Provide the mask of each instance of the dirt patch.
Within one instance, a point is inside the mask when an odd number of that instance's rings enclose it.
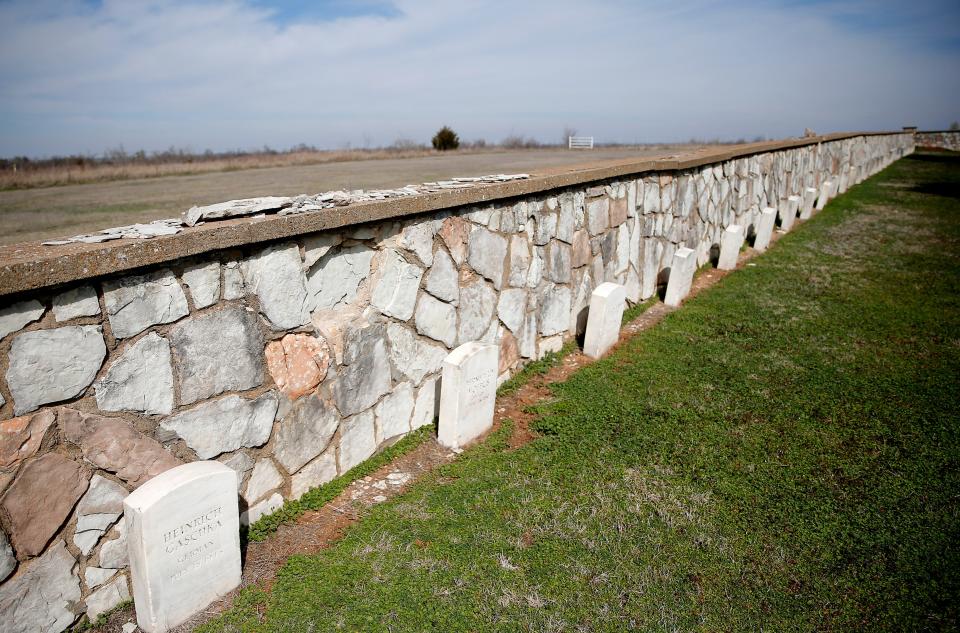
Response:
[[[307,512],[292,524],[283,525],[265,541],[248,543],[244,555],[241,588],[256,584],[269,591],[278,571],[290,556],[316,553],[330,547],[340,539],[350,525],[359,520],[365,509],[398,496],[425,474],[455,459],[459,452],[444,448],[431,439],[368,476],[354,482],[332,501],[319,510]],[[537,437],[530,427],[537,416],[531,409],[553,398],[549,385],[564,381],[576,371],[595,361],[578,351],[569,354],[545,373],[533,376],[517,390],[506,396],[497,398],[492,433],[508,419],[515,424],[508,443],[511,451],[521,447]],[[611,353],[637,334],[653,327],[675,309],[658,302],[623,327],[618,341]],[[186,633],[230,608],[239,589],[212,604],[172,632]],[[705,268],[693,281],[689,297],[693,297],[716,284],[730,272]],[[111,615],[106,625],[92,630],[101,633],[120,633],[124,623],[136,621],[132,605]],[[738,268],[746,265],[758,252],[749,248],[740,254]],[[771,242],[776,241],[783,233],[775,232]]]

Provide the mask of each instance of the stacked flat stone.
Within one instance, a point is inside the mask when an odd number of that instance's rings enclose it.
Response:
[[[628,303],[651,297],[667,278],[680,281],[678,258],[693,270],[708,262],[729,226],[758,226],[762,211],[842,174],[845,165],[862,180],[910,150],[911,136],[857,137],[749,156],[679,171],[637,174],[485,203],[303,235],[280,242],[165,262],[148,269],[34,292],[0,308],[0,349],[7,350],[0,389],[0,619],[10,631],[63,630],[84,614],[98,614],[128,597],[127,529],[116,508],[125,497],[159,474],[184,463],[215,459],[235,472],[246,520],[250,522],[362,463],[382,447],[414,429],[436,423],[443,361],[458,346],[474,343],[496,349],[496,384],[585,331],[591,296],[604,282],[622,286]],[[321,199],[283,202],[276,211],[359,201],[351,191]],[[418,193],[484,185],[482,179],[431,183]]]

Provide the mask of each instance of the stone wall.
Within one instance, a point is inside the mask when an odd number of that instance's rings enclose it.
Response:
[[[946,131],[919,131],[915,133],[915,145],[918,147],[944,149],[954,151],[960,151],[960,130],[948,130]]]
[[[880,134],[791,142],[783,150],[761,145],[727,152],[724,159],[674,157],[676,169],[652,172],[639,167],[625,175],[534,191],[523,196],[352,225],[244,247],[214,250],[193,257],[168,259],[144,269],[94,277],[63,264],[76,281],[0,297],[0,618],[14,631],[62,630],[85,612],[93,616],[129,596],[121,503],[126,494],[153,476],[179,463],[200,459],[222,460],[239,474],[246,520],[251,521],[359,464],[402,435],[435,421],[441,361],[454,347],[474,339],[499,343],[501,380],[583,330],[591,290],[605,280],[625,285],[631,303],[653,296],[677,247],[693,247],[702,266],[728,224],[753,225],[761,210],[834,176],[852,185],[914,149],[911,134]]]

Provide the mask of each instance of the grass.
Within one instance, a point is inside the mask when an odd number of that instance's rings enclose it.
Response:
[[[429,438],[431,434],[428,428],[424,427],[407,435],[394,444],[340,476],[320,486],[312,488],[297,500],[288,500],[282,506],[272,513],[262,517],[241,532],[241,537],[251,541],[261,541],[277,530],[280,525],[293,522],[307,511],[319,509],[335,498],[353,482],[370,474],[401,456],[410,452]]]
[[[371,510],[338,544],[315,555],[289,558],[270,591],[248,589],[232,611],[201,627],[200,631],[662,631],[956,630],[960,600],[960,279],[960,164],[957,157],[923,155],[905,159],[839,198],[768,251],[618,349],[559,385],[536,426],[542,437],[514,451],[505,450],[510,426],[417,483],[409,492]]]

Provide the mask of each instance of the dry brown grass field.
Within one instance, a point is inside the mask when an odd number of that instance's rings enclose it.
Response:
[[[189,207],[254,196],[311,194],[334,189],[388,188],[452,177],[500,173],[517,173],[605,160],[660,155],[695,149],[700,146],[688,144],[606,148],[584,151],[561,149],[472,150],[440,154],[429,150],[408,156],[384,153],[371,160],[344,157],[340,160],[308,163],[263,164],[256,167],[221,166],[221,170],[202,173],[141,174],[137,179],[129,175],[123,179],[0,191],[0,245],[67,236],[115,226],[178,216]],[[295,160],[295,153],[274,158]],[[165,165],[156,168],[183,168],[187,166]]]

